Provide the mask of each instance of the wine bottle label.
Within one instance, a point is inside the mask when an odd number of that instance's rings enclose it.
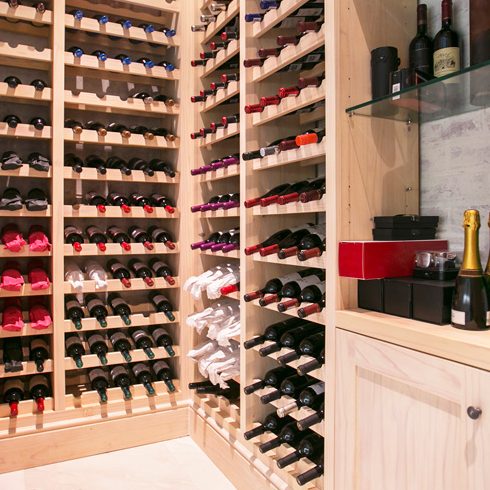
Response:
[[[64,232],[65,238],[71,234],[73,233],[76,234],[81,234],[81,231],[77,228],[73,226],[66,226]]]
[[[97,298],[91,300],[87,303],[87,307],[89,311],[98,306],[103,306],[103,304],[101,300]]]
[[[318,16],[322,15],[324,9],[322,8],[302,8],[298,10],[297,16],[312,17]]]
[[[299,282],[302,278],[300,274],[298,273],[293,273],[279,278],[278,279],[283,285],[289,282]]]
[[[441,77],[460,71],[460,47],[449,47],[440,49],[434,52],[434,75],[437,77]]]
[[[4,384],[3,391],[5,393],[9,390],[15,388],[21,390],[23,393],[24,389],[24,385],[23,382],[18,379],[7,379]]]
[[[312,275],[297,281],[298,285],[302,291],[305,287],[312,285],[315,285],[320,283],[323,282],[318,276],[314,275]]]
[[[39,348],[46,349],[47,349],[47,343],[42,339],[34,339],[30,344],[30,350],[34,350]]]
[[[111,271],[113,274],[118,272],[119,271],[126,271],[126,268],[121,264],[118,263],[116,264],[111,265]]]
[[[466,317],[465,312],[452,309],[451,312],[451,322],[458,325],[465,325],[466,323]]]
[[[80,306],[78,302],[74,300],[70,300],[66,302],[66,309],[68,310],[72,310],[70,309],[76,308],[76,309],[80,308]]]
[[[324,393],[325,391],[325,383],[323,382],[319,382],[309,386],[308,389],[312,390],[316,395],[320,395]]]
[[[120,306],[126,306],[126,304],[123,299],[119,298],[113,298],[111,302],[111,307],[114,309],[118,308]]]

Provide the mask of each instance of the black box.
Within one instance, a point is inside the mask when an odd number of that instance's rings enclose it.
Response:
[[[412,286],[413,278],[409,277],[403,278],[392,278],[384,280],[384,313],[407,318],[412,318]]]
[[[408,240],[430,240],[435,239],[436,233],[436,228],[376,228],[371,231],[373,231],[373,239],[376,241]]]
[[[440,325],[451,323],[451,309],[453,293],[454,293],[455,281],[413,280],[412,289],[413,319]]]
[[[381,312],[384,312],[384,281],[380,278],[375,280],[358,280],[358,306],[363,309]]]
[[[374,217],[375,228],[380,229],[389,229],[396,228],[394,229],[413,228],[428,228],[433,229],[437,228],[439,220],[439,216],[429,216],[407,215],[397,215],[393,216],[380,216]]]

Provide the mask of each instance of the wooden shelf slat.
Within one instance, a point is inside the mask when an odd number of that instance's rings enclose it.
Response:
[[[15,297],[19,297],[42,296],[48,296],[52,294],[52,285],[45,289],[37,290],[33,290],[31,284],[27,282],[25,277],[25,281],[26,281],[19,291],[11,291],[0,288],[0,298]]]
[[[33,125],[27,124],[18,124],[17,128],[12,128],[8,127],[7,123],[0,122],[0,136],[7,137],[19,138],[24,139],[51,139],[52,135],[52,129],[50,126],[46,126],[40,131],[36,130]]]
[[[2,2],[0,5],[0,17],[4,17],[16,20],[28,21],[47,25],[52,24],[52,11],[47,10],[43,13],[39,13],[35,8],[21,5],[15,8],[10,8],[7,2]]]
[[[297,97],[285,97],[278,106],[267,106],[262,113],[254,113],[252,116],[252,122],[254,126],[259,126],[273,121],[288,114],[324,100],[326,95],[326,81],[324,80],[320,87],[307,87],[301,91]]]
[[[222,168],[215,171],[208,172],[205,174],[199,175],[199,182],[213,182],[217,180],[220,180],[233,177],[238,177],[240,174],[240,169],[239,165],[233,165],[226,168]]]
[[[110,146],[108,145],[113,145],[131,147],[150,148],[171,149],[175,150],[179,148],[179,138],[172,142],[168,142],[163,136],[157,136],[152,140],[146,140],[143,135],[135,134],[132,135],[128,138],[123,138],[120,133],[112,132],[108,132],[106,136],[102,137],[94,130],[85,130],[79,135],[75,135],[70,128],[64,128],[64,137],[65,141],[69,141],[77,143],[89,143]]]
[[[256,262],[277,264],[282,265],[286,265],[299,267],[303,267],[326,268],[326,256],[324,255],[317,257],[312,258],[305,261],[300,261],[297,256],[289,257],[285,259],[281,259],[275,254],[264,257],[262,257],[258,254],[254,254],[252,259]]]
[[[102,26],[97,19],[84,17],[79,21],[75,19],[73,15],[65,14],[65,26],[70,29],[94,33],[101,35],[112,36],[116,36],[123,39],[133,40],[165,46],[179,46],[180,42],[180,38],[176,36],[169,38],[162,32],[155,31],[152,33],[146,33],[143,28],[133,26],[128,30],[124,29],[121,24],[113,22],[108,22]]]
[[[5,368],[4,364],[0,365],[0,378],[18,377],[25,376],[40,374],[50,374],[53,370],[53,362],[50,358],[44,361],[44,369],[42,373],[38,373],[35,361],[26,361],[22,362],[23,370],[18,372],[5,372]]]
[[[254,22],[252,28],[252,38],[258,38],[264,35],[285,19],[309,0],[283,0],[278,9],[272,9],[265,13],[263,20],[260,22]]]
[[[39,414],[37,412],[37,406],[34,400],[30,399],[27,399],[20,402],[18,407],[19,415],[16,419],[17,422],[21,417],[26,416],[35,417],[39,417]],[[2,403],[0,405],[0,419],[7,419],[11,425],[10,418],[10,408],[8,404]],[[54,401],[52,397],[50,397],[45,399],[44,403],[45,409],[43,416],[48,413],[53,412],[54,408]]]
[[[325,315],[323,310],[322,312],[313,314],[309,316],[305,319],[316,323],[325,325]],[[256,300],[249,303],[257,307],[262,308],[268,309],[277,312],[277,304],[279,303],[274,303],[263,307],[259,304],[259,300]],[[298,308],[292,308],[284,312],[281,312],[282,314],[294,317],[298,317]],[[300,307],[308,306],[310,303],[306,303]]]
[[[201,105],[201,113],[207,112],[217,107],[224,102],[234,97],[239,94],[239,82],[231,81],[226,89],[219,90],[216,96],[208,97],[206,101]]]
[[[89,354],[82,356],[83,369],[98,367],[103,367],[97,355]],[[118,364],[127,365],[127,363],[123,356],[120,352],[109,352],[106,354],[107,360],[107,366],[118,365]],[[128,351],[132,358],[131,363],[141,362],[149,362],[150,360],[142,349],[136,349]],[[162,347],[152,347],[152,350],[156,357],[151,361],[170,358],[166,350]],[[65,357],[64,364],[66,370],[76,370],[80,369],[76,365],[75,361],[70,357]],[[180,355],[180,346],[173,346],[175,353],[174,359]]]
[[[172,107],[168,107],[162,102],[153,102],[150,104],[145,104],[143,100],[131,98],[124,100],[118,96],[108,95],[101,97],[94,93],[82,92],[75,94],[69,90],[65,90],[65,103],[66,107],[82,110],[110,113],[116,114],[121,113],[140,113],[146,116],[160,117],[164,115],[175,116],[179,115],[179,107],[176,105]]]
[[[125,3],[131,5],[158,10],[158,11],[176,14],[180,12],[180,2],[173,0],[124,0]]]
[[[52,99],[52,92],[50,87],[46,87],[41,91],[36,90],[34,86],[22,84],[19,85],[15,88],[10,88],[7,83],[2,81],[0,84],[0,97],[15,100],[31,100],[40,103],[49,103]],[[0,4],[0,6],[4,4]]]
[[[47,48],[38,51],[34,46],[18,44],[14,47],[10,46],[7,42],[0,41],[0,59],[2,59],[2,63],[8,64],[8,59],[19,60],[28,60],[35,61],[36,66],[41,64],[46,66],[52,62],[52,50]]]
[[[7,217],[11,218],[22,217],[34,218],[51,217],[52,214],[51,205],[48,205],[47,209],[43,211],[29,211],[24,206],[22,209],[14,211],[2,210],[0,208],[0,217]]]
[[[168,213],[164,208],[154,208],[153,213],[148,213],[141,207],[131,207],[131,213],[125,213],[119,206],[106,206],[106,213],[99,212],[96,206],[80,205],[76,208],[70,205],[64,205],[64,214],[65,218],[94,218],[127,219],[134,218],[157,219],[175,219],[179,217],[179,211],[177,210],[172,214]]]
[[[7,177],[30,178],[35,178],[48,179],[52,177],[51,166],[47,172],[39,171],[31,167],[27,164],[23,164],[20,168],[13,170],[0,170],[0,177]]]
[[[129,292],[136,291],[153,291],[163,289],[172,289],[180,287],[180,282],[178,277],[174,277],[175,281],[175,285],[170,285],[161,277],[153,278],[154,286],[148,286],[141,278],[131,278],[131,288],[126,288],[119,279],[107,279],[107,288],[96,288],[95,281],[89,280],[84,280],[83,291],[84,294],[94,292],[100,293],[125,291]],[[74,289],[70,283],[65,281],[64,284],[64,294],[77,294],[77,290]]]
[[[239,43],[237,40],[231,40],[231,41],[227,48],[220,51],[214,59],[210,59],[207,63],[202,72],[201,79],[209,76],[221,66],[235,56],[238,55],[240,50]]]
[[[202,44],[206,44],[222,30],[234,17],[238,15],[240,9],[239,0],[233,0],[228,6],[227,10],[220,13],[217,17],[215,22],[210,23],[207,27],[203,37]]]
[[[106,328],[102,328],[95,318],[86,318],[82,319],[82,329],[78,331],[70,320],[64,320],[64,328],[65,332],[71,332],[92,331],[96,330],[105,331],[109,329],[120,328],[127,328],[165,324],[170,324],[179,323],[180,319],[179,312],[173,312],[175,317],[175,321],[171,321],[162,313],[151,313],[146,316],[140,313],[132,314],[131,317],[132,324],[127,327],[119,316],[109,316],[106,318],[108,326]]]
[[[140,243],[131,243],[131,251],[125,251],[118,243],[110,243],[106,244],[106,251],[102,252],[95,244],[89,243],[82,244],[82,252],[76,252],[71,245],[67,244],[64,245],[64,257],[73,256],[99,256],[109,258],[116,255],[125,255],[129,256],[136,255],[155,255],[176,254],[181,253],[177,243],[174,250],[170,250],[162,243],[156,243],[153,250],[149,250]]]
[[[123,175],[119,169],[107,169],[107,173],[103,175],[100,175],[95,168],[84,168],[81,173],[74,172],[71,167],[64,167],[64,178],[70,180],[93,181],[119,182],[130,183],[166,184],[178,184],[180,181],[180,175],[177,171],[175,178],[168,177],[164,172],[157,172],[151,177],[147,175],[141,170],[133,170],[131,176]],[[0,170],[0,175],[4,175],[3,174]]]
[[[222,128],[218,129],[216,133],[208,135],[208,136],[200,141],[199,146],[202,147],[213,145],[220,142],[224,141],[235,136],[239,135],[240,131],[240,127],[239,123],[233,123],[229,124],[227,128]]]
[[[72,67],[97,70],[103,73],[110,73],[110,72],[135,76],[165,80],[169,80],[174,81],[180,79],[180,71],[177,69],[169,73],[164,67],[156,66],[150,69],[145,67],[142,63],[133,62],[129,65],[123,65],[119,60],[110,58],[103,62],[99,61],[97,57],[85,54],[80,58],[75,58],[71,52],[65,52],[65,65]]]
[[[19,331],[10,331],[0,328],[0,338],[23,337],[27,336],[48,335],[53,334],[53,325],[45,329],[36,329],[32,328],[31,323],[25,322],[23,329]]]
[[[294,150],[285,151],[278,154],[265,157],[261,159],[256,159],[252,161],[253,170],[265,170],[295,163],[299,163],[302,165],[307,164],[309,165],[318,163],[315,161],[326,155],[326,138],[323,138],[321,142],[317,144],[306,145]]]
[[[319,48],[325,44],[325,25],[323,25],[319,32],[311,32],[302,37],[298,45],[291,45],[284,48],[278,57],[271,57],[267,59],[261,67],[252,67],[252,81],[256,83],[269,77],[298,59]]]
[[[307,203],[295,202],[297,203],[290,203],[283,205],[274,204],[269,206],[263,207],[257,206],[253,208],[253,215],[256,216],[285,215],[307,213],[326,212],[326,204],[325,199],[315,201],[311,201]]]

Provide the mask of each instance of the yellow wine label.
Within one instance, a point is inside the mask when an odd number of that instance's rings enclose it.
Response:
[[[443,48],[438,50],[434,52],[434,75],[437,77],[442,77],[460,71],[460,47],[451,47],[449,48]]]

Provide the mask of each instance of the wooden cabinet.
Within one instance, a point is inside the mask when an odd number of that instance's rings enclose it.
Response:
[[[490,483],[490,470],[485,460],[490,453],[490,374],[484,371],[346,331],[338,329],[336,363],[336,449],[335,488],[341,490],[488,490]],[[474,420],[468,416],[467,410],[470,406],[481,409],[483,414]]]

